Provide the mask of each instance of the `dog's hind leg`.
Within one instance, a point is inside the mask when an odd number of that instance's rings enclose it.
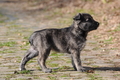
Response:
[[[26,63],[31,59],[39,55],[37,54],[39,53],[32,45],[31,47],[28,51],[27,53],[22,60],[20,67],[21,72],[22,70],[26,70],[25,67]]]
[[[48,48],[46,49],[41,49],[43,50],[38,52],[40,52],[38,58],[38,63],[40,66],[43,72],[47,73],[51,73],[52,71],[52,69],[47,68],[45,64],[46,60],[48,57],[50,53],[50,50],[52,49]]]

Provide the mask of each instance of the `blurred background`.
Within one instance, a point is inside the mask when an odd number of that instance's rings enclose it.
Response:
[[[15,26],[20,26],[25,28],[34,29],[32,31],[45,28],[49,28],[56,27],[58,28],[67,27],[72,24],[72,18],[78,13],[87,13],[91,14],[94,18],[96,20],[101,23],[99,29],[91,34],[92,37],[90,38],[94,38],[98,40],[102,45],[100,46],[104,46],[103,45],[102,43],[104,43],[104,40],[110,40],[115,44],[108,44],[104,45],[105,46],[112,48],[120,48],[120,41],[119,37],[120,25],[120,1],[118,0],[0,0],[0,27],[6,26],[5,23],[8,22],[12,22],[15,24],[11,24]],[[97,35],[96,33],[97,31]]]
[[[21,58],[29,47],[28,39],[32,32],[38,30],[48,28],[62,28],[67,27],[71,25],[73,21],[73,17],[78,13],[87,13],[91,14],[96,21],[100,22],[100,25],[98,29],[89,33],[88,37],[87,45],[85,49],[84,48],[83,53],[86,53],[86,55],[90,55],[87,53],[91,53],[95,56],[96,55],[99,60],[107,60],[109,61],[104,63],[109,63],[113,65],[114,63],[114,67],[118,67],[120,66],[119,62],[120,60],[110,61],[113,59],[120,59],[120,0],[0,0],[0,60],[1,60],[0,64],[0,68],[3,69],[0,73],[1,75],[3,71],[7,74],[8,74],[7,70],[8,70],[8,66],[12,72],[16,69],[17,70],[18,69]],[[9,78],[8,75],[7,76],[6,80],[11,80],[9,79],[15,76],[10,74],[10,76]],[[33,68],[37,65],[31,63],[29,67]],[[108,79],[104,79],[107,80],[115,80],[115,78],[110,78]],[[2,77],[0,75],[0,80],[4,80]],[[117,77],[116,80],[120,80],[120,77]],[[61,66],[59,65],[55,65],[59,67]],[[47,77],[47,78],[51,78],[52,77]],[[46,80],[46,76],[45,78],[44,76],[45,80]],[[68,80],[72,80],[74,79],[70,79]],[[96,79],[92,79],[90,80],[94,80]],[[97,79],[95,80],[99,80],[101,79]],[[87,62],[86,65],[88,66]],[[91,65],[90,62],[89,65]],[[53,54],[55,53],[54,51]],[[63,63],[65,62],[64,60]],[[12,66],[15,65],[14,67]]]

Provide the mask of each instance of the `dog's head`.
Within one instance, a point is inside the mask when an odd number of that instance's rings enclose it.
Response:
[[[81,13],[77,14],[73,19],[74,21],[74,26],[84,31],[89,31],[87,32],[94,30],[96,30],[98,28],[99,24],[99,22],[95,21],[91,15],[86,13]]]

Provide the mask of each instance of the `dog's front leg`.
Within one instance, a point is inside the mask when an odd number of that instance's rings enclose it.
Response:
[[[79,50],[77,53],[77,51],[73,51],[75,52],[71,53],[72,60],[72,64],[75,70],[85,72],[86,71],[85,68],[83,68],[81,64],[80,54]]]

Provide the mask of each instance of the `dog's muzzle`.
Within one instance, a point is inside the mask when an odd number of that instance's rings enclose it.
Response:
[[[99,26],[99,22],[94,21],[96,22],[94,23],[95,25],[96,30]]]

